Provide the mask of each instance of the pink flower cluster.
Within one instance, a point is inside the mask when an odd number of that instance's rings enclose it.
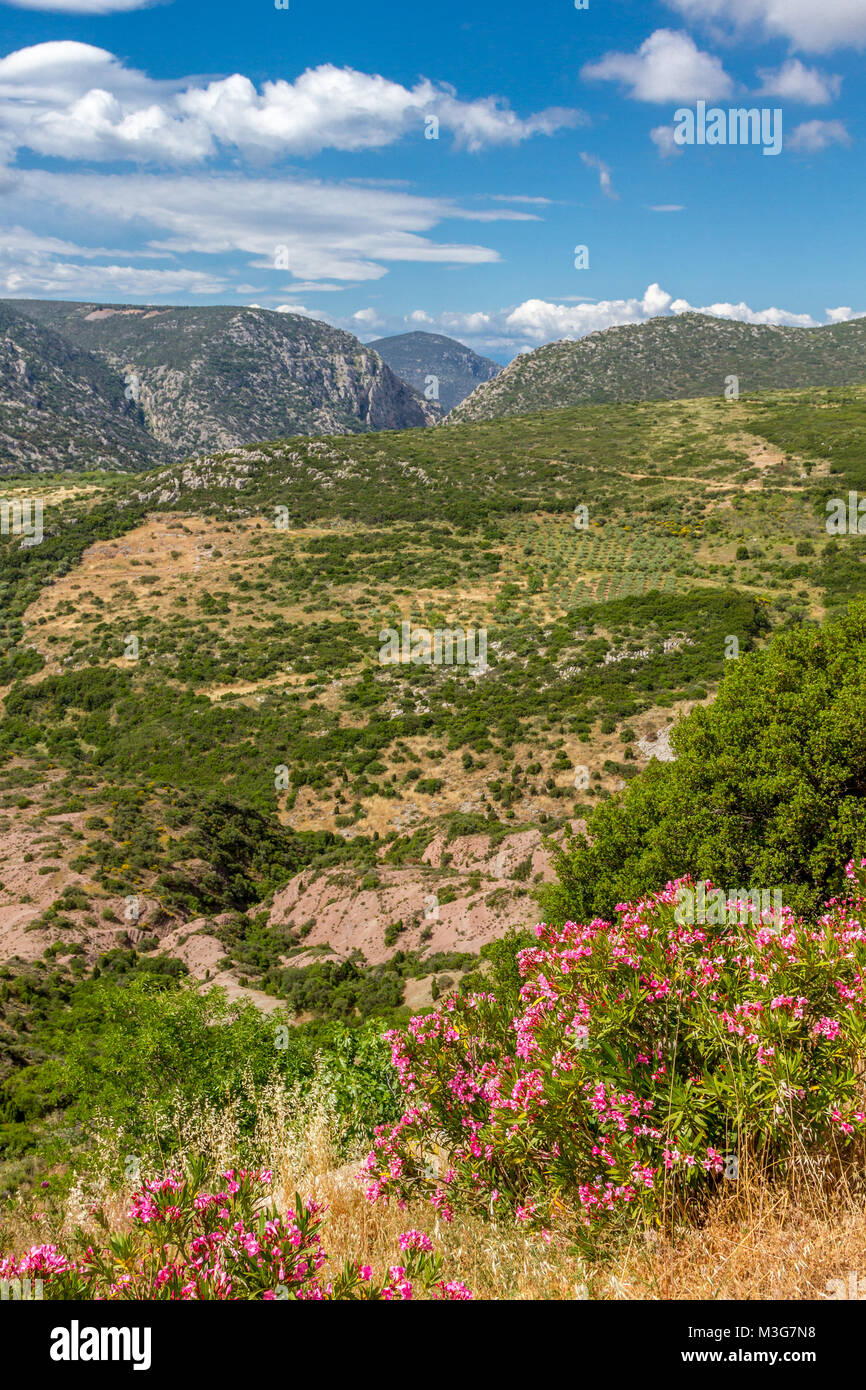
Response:
[[[199,1180],[173,1172],[143,1183],[133,1196],[129,1212],[131,1230],[97,1251],[91,1245],[74,1261],[52,1245],[34,1246],[20,1258],[0,1259],[0,1278],[42,1277],[49,1299],[298,1300],[360,1299],[390,1301],[410,1301],[419,1286],[438,1300],[462,1300],[473,1296],[459,1281],[444,1281],[428,1234],[409,1229],[398,1238],[404,1262],[391,1266],[385,1278],[376,1282],[371,1266],[349,1261],[335,1277],[323,1282],[319,1273],[327,1258],[320,1235],[326,1209],[311,1198],[296,1200],[295,1209],[281,1214],[269,1199],[270,1171],[227,1170],[215,1192],[202,1190]]]
[[[536,943],[518,954],[522,984],[517,1001],[488,994],[448,998],[441,1007],[388,1034],[398,1078],[411,1103],[398,1122],[378,1129],[363,1177],[369,1199],[404,1202],[423,1193],[447,1221],[460,1206],[491,1214],[508,1209],[519,1222],[540,1225],[576,1206],[587,1226],[616,1212],[652,1207],[720,1178],[735,1180],[739,1160],[783,1162],[796,1143],[864,1133],[866,1121],[858,1103],[855,1060],[866,1050],[866,935],[860,890],[830,902],[816,920],[800,920],[786,907],[776,922],[681,923],[675,909],[684,878],[635,904],[620,904],[615,921],[535,927]],[[860,883],[866,862],[847,868],[848,879]]]

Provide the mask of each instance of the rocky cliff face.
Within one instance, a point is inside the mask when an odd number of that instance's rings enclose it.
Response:
[[[135,469],[150,466],[164,458],[159,447],[147,431],[139,407],[125,396],[122,381],[105,364],[72,346],[59,335],[0,303],[0,475],[23,471],[101,468]]]
[[[104,379],[106,394],[130,420],[138,420],[146,441],[140,466],[292,435],[339,434],[427,425],[440,418],[437,408],[424,400],[353,336],[304,317],[246,308],[150,308],[36,301],[14,301],[16,322],[26,316]],[[65,450],[73,460],[79,450],[92,450],[85,427],[64,418],[62,391],[53,401],[53,467]],[[9,451],[21,461],[26,461],[13,431],[9,431]],[[115,467],[129,467],[128,451],[114,462]],[[108,427],[93,421],[98,436]]]

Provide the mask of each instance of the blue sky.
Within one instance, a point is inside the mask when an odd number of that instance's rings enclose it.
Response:
[[[176,0],[151,6],[132,0],[21,0],[0,6],[3,42],[0,63],[0,295],[137,303],[248,304],[306,312],[369,339],[414,328],[448,333],[503,361],[543,342],[692,307],[758,322],[817,324],[866,312],[862,270],[866,214],[862,158],[866,0],[593,0],[579,11],[572,0],[437,0],[434,4],[293,0],[285,11],[269,0]],[[782,110],[784,143],[775,158],[753,145],[677,146],[671,139],[675,112],[700,100],[722,109],[750,106]],[[589,268],[575,269],[575,246],[588,247]]]

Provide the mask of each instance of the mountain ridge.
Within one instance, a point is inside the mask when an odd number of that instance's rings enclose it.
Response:
[[[116,466],[132,469],[155,466],[168,458],[148,433],[136,403],[124,394],[123,381],[99,359],[70,345],[62,336],[11,308],[7,302],[0,301],[0,473],[14,470],[4,463],[7,457],[26,469],[40,465],[61,469]]]
[[[479,354],[460,341],[444,335],[422,331],[415,331],[381,338],[366,344],[378,353],[392,370],[418,392],[424,394],[431,376],[436,377],[437,397],[444,412],[448,412],[469,395],[479,383],[492,379],[502,371],[501,365]]]
[[[739,392],[853,385],[866,381],[866,318],[813,328],[750,324],[692,312],[672,318],[657,317],[642,324],[614,326],[578,339],[563,339],[518,356],[494,379],[483,384],[448,414],[451,423],[493,419],[584,404],[722,396],[729,377],[737,377]]]
[[[202,453],[285,436],[350,433],[429,425],[441,414],[397,376],[375,352],[347,333],[306,317],[253,308],[120,305],[86,301],[16,300],[0,302],[9,323],[32,323],[52,338],[30,334],[31,354],[37,376],[45,370],[38,365],[42,349],[52,358],[62,358],[65,343],[69,370],[99,381],[110,408],[139,421],[142,458],[121,449],[100,466],[147,468]],[[44,422],[44,458],[17,447],[14,434],[7,433],[5,471],[64,466],[81,426],[72,431],[61,397]],[[10,360],[0,385],[8,412],[27,403]],[[99,430],[95,416],[85,427]]]

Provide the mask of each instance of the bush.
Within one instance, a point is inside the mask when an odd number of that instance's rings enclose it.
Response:
[[[688,920],[689,880],[679,880],[634,906],[623,907],[613,924],[536,928],[537,943],[515,957],[522,981],[517,998],[484,993],[449,998],[439,1011],[411,1019],[407,1031],[388,1034],[409,1108],[395,1125],[381,1127],[368,1161],[370,1199],[427,1197],[446,1220],[460,1207],[483,1213],[509,1212],[520,1220],[548,1225],[575,1207],[588,1234],[618,1217],[683,1212],[705,1202],[724,1177],[737,1179],[747,1167],[778,1177],[795,1157],[835,1150],[866,1130],[858,1073],[866,1038],[866,934],[859,921],[866,900],[859,892],[829,908],[817,922],[798,921],[787,907],[773,921],[712,896],[706,922]],[[447,1156],[445,1176],[433,1176],[425,1160],[430,1151]]]
[[[727,885],[752,884],[782,888],[798,911],[814,910],[843,884],[840,866],[866,846],[866,691],[861,677],[866,659],[866,603],[860,601],[839,621],[820,627],[803,626],[779,635],[764,649],[730,661],[713,705],[695,708],[671,734],[676,762],[650,764],[621,794],[597,807],[589,818],[586,835],[574,837],[555,861],[560,884],[544,891],[542,902],[548,920],[558,922],[610,915],[618,902],[633,901],[684,872]]]
[[[409,1231],[397,1238],[401,1253],[385,1278],[375,1280],[371,1268],[349,1260],[335,1278],[325,1283],[318,1275],[327,1257],[322,1246],[321,1229],[326,1208],[309,1198],[303,1202],[296,1195],[294,1210],[281,1214],[270,1198],[271,1173],[228,1170],[217,1175],[218,1191],[203,1191],[203,1173],[195,1166],[186,1177],[172,1172],[162,1178],[146,1181],[134,1194],[129,1215],[133,1227],[127,1234],[113,1234],[103,1213],[98,1213],[107,1242],[98,1250],[89,1245],[80,1255],[68,1255],[51,1246],[32,1247],[22,1259],[0,1259],[0,1279],[40,1278],[46,1298],[56,1300],[346,1300],[403,1301],[411,1299],[418,1283],[436,1299],[461,1300],[473,1297],[463,1284],[441,1280],[441,1264],[424,1232]]]

